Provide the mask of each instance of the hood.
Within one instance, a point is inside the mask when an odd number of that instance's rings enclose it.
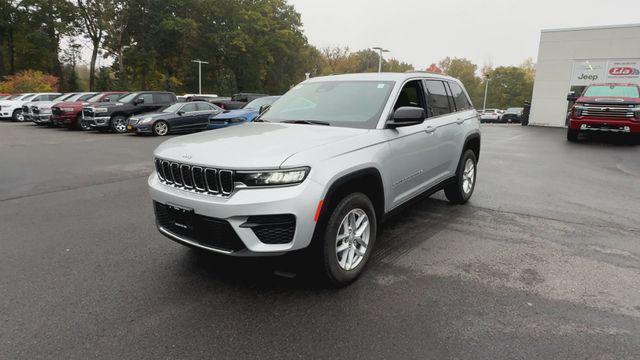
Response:
[[[78,101],[73,101],[71,102],[59,102],[54,104],[55,106],[60,107],[74,107],[94,106],[99,106],[98,103],[93,103]]]
[[[367,133],[370,130],[315,125],[269,123],[249,123],[245,124],[178,137],[166,141],[157,148],[154,155],[160,158],[204,166],[234,169],[247,169],[278,168],[288,158],[300,152]]]
[[[257,114],[259,110],[253,109],[239,109],[235,110],[232,110],[221,113],[212,118],[215,119],[220,120],[225,119],[231,119],[241,117],[245,117],[249,115]]]
[[[114,107],[123,106],[124,104],[125,103],[117,102],[103,102],[99,103],[87,103],[83,106],[102,107],[109,108]]]
[[[52,101],[38,101],[36,102],[31,102],[27,103],[27,105],[32,106],[36,106],[40,109],[46,108],[50,108],[56,103]]]
[[[640,104],[640,98],[615,97],[580,97],[576,102],[576,103],[611,104],[622,104],[620,105],[629,104]]]

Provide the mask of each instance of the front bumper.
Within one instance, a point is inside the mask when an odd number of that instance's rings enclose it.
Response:
[[[158,225],[159,231],[173,240],[187,245],[201,248],[214,252],[235,256],[252,256],[279,255],[306,247],[310,244],[316,224],[314,219],[317,206],[322,196],[323,190],[322,186],[310,179],[306,179],[303,183],[296,186],[284,187],[240,189],[228,197],[223,197],[186,190],[162,183],[155,172],[148,179],[151,198],[157,203],[191,210],[197,215],[227,221],[245,247],[240,251],[229,251],[209,246],[193,239],[187,239],[171,232],[165,227]],[[249,217],[255,216],[278,215],[291,214],[295,217],[295,229],[292,242],[284,244],[268,244],[261,242],[253,230],[245,226]]]
[[[48,124],[52,122],[52,115],[48,114],[42,114],[40,115],[32,115],[30,120],[35,123],[42,124]]]
[[[51,117],[51,121],[55,124],[59,126],[67,126],[71,125],[75,123],[77,117],[77,113],[64,113],[60,115],[54,115]]]
[[[109,116],[96,117],[92,117],[84,116],[83,121],[91,127],[94,128],[101,128],[108,127],[110,118]]]
[[[137,120],[130,120],[128,123],[127,128],[127,132],[132,133],[143,133],[147,134],[152,133],[152,124],[154,123],[141,123]]]
[[[571,118],[569,124],[569,128],[573,130],[588,131],[612,132],[625,133],[640,133],[640,121],[611,119],[578,118]]]

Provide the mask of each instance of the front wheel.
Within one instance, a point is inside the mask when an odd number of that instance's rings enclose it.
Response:
[[[377,230],[377,221],[375,211],[371,200],[365,195],[361,193],[353,193],[342,199],[332,211],[325,228],[321,239],[322,243],[321,251],[324,277],[332,286],[344,286],[356,280],[362,273],[371,255],[376,238]]]
[[[120,133],[126,133],[127,129],[127,118],[123,116],[116,116],[111,119],[110,125],[111,123],[111,129],[113,132]]]
[[[12,121],[17,122],[24,122],[24,116],[21,109],[17,109],[13,111],[12,116]]]
[[[477,172],[477,156],[472,150],[468,149],[464,152],[459,163],[455,182],[448,185],[444,188],[445,192],[445,195],[450,202],[456,204],[464,204],[469,200],[473,193],[475,187]]]
[[[153,124],[153,134],[157,136],[163,136],[167,135],[169,131],[169,127],[167,123],[167,122],[160,120]]]
[[[82,115],[78,115],[75,121],[75,129],[78,130],[87,131],[91,130],[91,126],[82,119]]]

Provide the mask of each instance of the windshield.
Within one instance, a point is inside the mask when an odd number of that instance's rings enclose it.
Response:
[[[138,96],[138,93],[131,93],[127,95],[118,100],[119,102],[126,103],[131,101],[136,97]]]
[[[392,81],[329,81],[325,82],[314,82],[301,84],[293,88],[272,105],[270,109],[265,113],[261,120],[269,122],[303,121],[323,122],[335,126],[362,128],[375,128],[394,84]]]
[[[68,99],[77,94],[73,93],[71,94],[63,94],[60,96],[52,100],[53,101],[60,102]]]
[[[619,97],[636,98],[640,98],[640,93],[638,87],[634,86],[620,86],[613,85],[609,86],[590,86],[585,92],[583,96],[588,97]]]
[[[161,110],[161,112],[166,113],[175,113],[185,104],[183,103],[175,103]]]
[[[18,95],[13,95],[7,98],[7,100],[14,100],[18,99],[23,96],[25,95],[21,94],[16,94]]]
[[[266,105],[270,105],[278,99],[278,97],[264,97],[253,100],[244,107],[246,109],[259,109],[263,106]]]
[[[92,103],[99,102],[103,96],[103,94],[97,94],[92,97],[88,99],[87,98],[87,102]]]
[[[96,95],[95,93],[91,93],[87,94],[83,94],[78,97],[78,101],[85,101],[90,98]]]
[[[26,101],[31,100],[33,98],[38,94],[31,94],[26,96],[19,100]]]

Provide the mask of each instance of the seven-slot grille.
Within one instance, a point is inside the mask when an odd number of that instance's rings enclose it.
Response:
[[[29,107],[27,105],[23,105],[21,108],[23,113],[29,113]]]
[[[634,118],[634,108],[628,105],[616,104],[608,104],[604,105],[586,105],[579,108],[582,110],[582,116],[589,116],[601,118],[624,119]]]
[[[36,115],[40,114],[40,109],[36,106],[32,106],[31,108],[31,112]]]
[[[94,117],[94,112],[93,108],[91,108],[85,107],[84,109],[83,107],[82,113],[84,117]]]
[[[63,113],[60,107],[54,107],[56,106],[52,107],[52,114],[55,115],[62,115]]]
[[[176,187],[198,192],[224,196],[230,196],[234,191],[234,175],[233,171],[229,170],[210,168],[206,168],[198,166],[179,163],[160,159],[156,159],[155,164],[156,170],[159,177],[162,182]]]

